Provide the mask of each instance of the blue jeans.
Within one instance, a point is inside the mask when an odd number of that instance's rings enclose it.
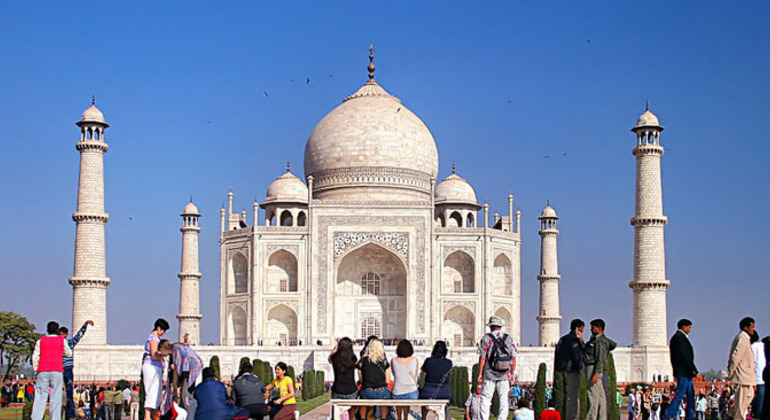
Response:
[[[391,393],[387,386],[376,390],[372,389],[362,389],[359,394],[361,399],[391,399]]]
[[[676,378],[677,382],[676,394],[663,416],[663,420],[674,419],[678,418],[678,412],[684,398],[686,398],[685,416],[685,420],[694,420],[695,409],[694,392],[693,383],[691,378],[678,377],[680,378]]]
[[[395,395],[392,395],[392,399],[399,400],[411,400],[418,399],[419,394],[419,390],[415,390],[415,391],[404,394]]]
[[[63,375],[63,379],[67,398],[66,407],[66,417],[68,420],[76,418],[75,408],[73,398],[73,385],[74,377],[72,368],[64,368]]]
[[[331,393],[331,398],[334,399],[357,399],[358,397],[358,391],[354,391],[353,393],[349,394],[341,394],[334,392]]]
[[[50,420],[61,420],[62,386],[63,378],[61,372],[39,372],[36,377],[35,388],[35,399],[33,405],[33,410],[31,416],[32,420],[42,420],[46,409],[46,403],[48,399],[49,388],[51,389],[50,396]]]
[[[753,417],[758,419],[763,409],[763,403],[765,391],[765,384],[758,384],[756,388],[754,399],[752,403],[752,413],[756,413]]]

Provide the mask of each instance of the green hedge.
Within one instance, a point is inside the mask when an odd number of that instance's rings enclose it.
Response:
[[[616,396],[617,390],[617,379],[614,361],[614,357],[610,351],[605,363],[604,369],[608,374],[609,379],[608,384],[608,388],[605,393],[608,400],[608,405],[609,409],[608,416],[608,420],[619,420],[620,416],[620,408],[618,405]]]
[[[221,381],[220,364],[219,357],[215,354],[210,360],[209,367],[214,370],[215,375],[217,379],[217,380]]]
[[[540,417],[541,412],[547,408],[546,393],[546,377],[547,367],[545,363],[541,363],[538,368],[537,381],[535,387],[535,393],[534,410],[536,419]]]
[[[553,397],[555,404],[555,409],[560,412],[562,418],[565,418],[566,414],[566,383],[565,372],[562,372],[554,370],[553,385]]]

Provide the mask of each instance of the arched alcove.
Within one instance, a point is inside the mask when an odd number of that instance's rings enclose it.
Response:
[[[272,308],[268,313],[267,320],[267,335],[270,345],[280,341],[284,346],[292,343],[296,343],[297,337],[297,316],[294,310],[286,305],[281,304]]]
[[[475,266],[473,258],[463,251],[455,251],[446,258],[443,267],[443,272],[442,289],[443,293],[473,293],[475,290]]]
[[[505,254],[501,254],[495,258],[493,269],[493,286],[496,293],[501,293],[507,296],[511,296],[513,292],[512,277],[512,265],[510,260]]]
[[[287,292],[296,292],[298,289],[298,262],[295,256],[286,250],[280,250],[270,255],[268,260],[267,277],[267,290],[270,293]]]

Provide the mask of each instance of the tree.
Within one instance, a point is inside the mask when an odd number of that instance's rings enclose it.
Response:
[[[290,377],[295,384],[295,389],[296,387],[296,383],[295,370],[293,366],[292,365],[288,365],[287,368],[286,376]]]
[[[620,409],[618,405],[616,396],[617,390],[617,380],[613,354],[610,352],[605,362],[604,371],[608,373],[608,386],[606,392],[606,396],[608,400],[608,405],[609,409],[608,416],[608,420],[619,420],[620,416]]]
[[[247,357],[242,357],[239,362],[239,366],[238,370],[236,374],[240,374],[241,370],[245,364],[250,362],[249,358]],[[252,368],[252,373],[253,371],[253,366]]]
[[[580,415],[580,419],[583,420],[587,417],[588,407],[587,384],[586,375],[581,373],[580,378],[580,389],[579,393]]]
[[[469,387],[468,368],[464,366],[459,367],[455,367],[453,374],[456,378],[455,389],[453,389],[453,396],[456,392],[456,405],[459,407],[464,407],[465,402],[469,395],[470,391]]]
[[[538,370],[537,379],[535,393],[535,402],[534,406],[535,418],[540,418],[540,413],[546,409],[546,374],[547,368],[545,363],[540,363]]]
[[[553,397],[555,404],[555,409],[560,412],[562,418],[565,418],[566,412],[566,383],[565,372],[554,370],[553,389]]]
[[[213,370],[218,381],[221,381],[220,366],[219,356],[215,355],[210,359],[209,366],[212,370]]]
[[[31,323],[23,316],[14,312],[8,311],[0,311],[0,369],[4,368],[3,378],[3,382],[7,381],[14,368],[22,364],[29,362],[33,353],[36,341],[40,338],[40,334],[35,333],[35,325]]]

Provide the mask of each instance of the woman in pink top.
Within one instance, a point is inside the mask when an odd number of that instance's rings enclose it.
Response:
[[[144,420],[152,420],[153,411],[158,409],[160,401],[162,386],[161,387],[164,354],[159,351],[158,346],[161,337],[169,328],[169,323],[164,319],[160,318],[155,321],[153,332],[151,332],[145,345],[145,352],[143,360],[142,368],[143,382],[145,391],[144,414],[145,412]]]

